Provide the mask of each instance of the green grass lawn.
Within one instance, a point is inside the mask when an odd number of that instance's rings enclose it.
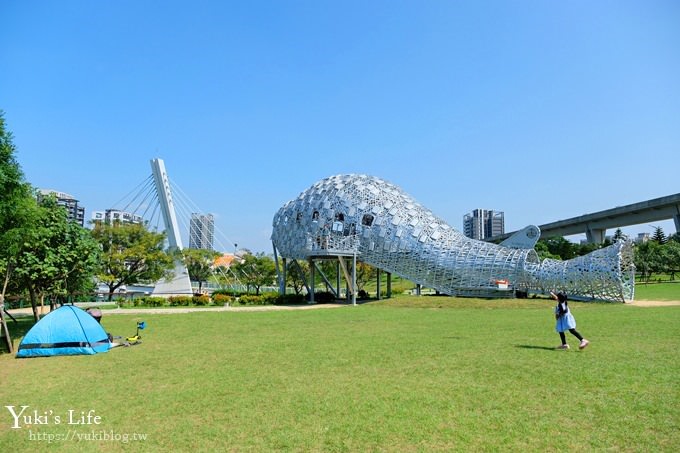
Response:
[[[680,300],[680,281],[676,283],[650,283],[648,284],[637,282],[635,286],[635,300],[657,300],[661,301],[670,300]]]
[[[195,313],[178,315],[105,315],[101,323],[114,335],[132,335],[138,319],[147,321],[141,345],[92,356],[16,359],[10,354],[0,354],[0,451],[349,451],[593,451],[677,451],[680,447],[680,307],[645,308],[603,303],[571,303],[580,331],[593,343],[583,352],[571,336],[572,351],[554,351],[560,339],[554,330],[551,302],[544,300],[485,301],[442,297],[403,297],[351,307],[291,311]],[[25,406],[49,416],[48,423],[11,429],[13,419],[5,405]],[[76,415],[94,410],[101,424],[66,425],[69,409]],[[75,437],[50,444],[36,435]],[[76,440],[93,432],[100,440]],[[135,433],[147,436],[143,441],[130,440]]]

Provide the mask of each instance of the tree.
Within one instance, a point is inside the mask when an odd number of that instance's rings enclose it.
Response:
[[[371,266],[365,263],[357,261],[356,266],[356,279],[357,291],[362,291],[367,283],[376,275],[376,270]]]
[[[95,292],[96,283],[94,278],[100,263],[100,254],[101,250],[98,244],[92,236],[91,231],[71,221],[69,224],[69,242],[71,246],[70,250],[80,258],[75,260],[63,283],[63,294],[70,297],[75,298],[83,294],[91,294]]]
[[[557,255],[563,260],[568,260],[573,258],[577,256],[577,245],[567,240],[563,237],[553,237],[547,239],[544,241],[546,245],[549,252],[553,255]]]
[[[220,254],[212,250],[204,249],[196,249],[188,248],[182,250],[182,259],[188,271],[190,279],[199,283],[199,293],[202,292],[202,283],[207,281],[213,274],[213,269],[215,260]]]
[[[548,259],[561,260],[561,257],[550,252],[547,243],[543,240],[539,240],[536,244],[534,248],[538,256],[541,261],[547,258]]]
[[[15,259],[18,255],[20,246],[24,242],[22,238],[24,229],[31,226],[31,216],[35,211],[35,201],[31,195],[31,188],[24,180],[23,174],[15,158],[15,148],[12,135],[5,127],[4,112],[0,111],[0,271],[2,271],[2,281],[0,295],[0,329],[4,332],[9,352],[13,352],[11,339],[4,316],[5,295],[15,267]]]
[[[329,282],[334,282],[337,280],[338,272],[343,273],[338,269],[339,264],[337,259],[333,260],[326,260],[314,261],[317,266],[317,270],[320,270],[321,272],[315,272],[316,281],[314,282],[315,286],[322,281],[326,284],[326,291],[330,291],[328,284],[319,273],[322,273]]]
[[[663,230],[660,226],[656,226],[655,228],[654,226],[654,232],[651,238],[651,239],[659,244],[665,244],[667,240],[666,236]]]
[[[670,240],[661,246],[661,260],[663,264],[663,270],[670,275],[671,280],[675,280],[675,273],[680,271],[680,242],[674,240]]]
[[[611,245],[611,240],[606,239],[602,244],[596,243],[588,243],[588,242],[577,244],[573,244],[575,250],[576,256],[582,256],[590,253],[598,249]]]
[[[623,241],[628,240],[628,236],[625,234],[624,234],[620,228],[617,228],[613,236],[613,241],[615,242],[623,240]]]
[[[40,202],[33,227],[24,229],[23,237],[24,241],[15,260],[15,276],[20,286],[29,292],[35,320],[39,320],[38,304],[43,307],[45,294],[61,295],[73,294],[81,290],[85,281],[92,278],[98,259],[98,246],[87,231],[79,225],[69,220],[65,209],[57,204],[54,197],[47,197]]]
[[[242,277],[248,288],[254,287],[258,296],[262,286],[268,286],[274,283],[276,276],[275,264],[273,258],[267,256],[263,253],[254,255],[252,254],[244,254],[242,261],[233,266],[236,273],[238,273],[240,278]]]
[[[165,234],[148,231],[145,225],[136,223],[121,223],[117,221],[113,223],[97,222],[91,232],[101,249],[101,258],[100,267],[97,274],[98,279],[109,288],[108,301],[112,300],[115,291],[124,285],[130,285],[140,283],[152,283],[164,278],[172,278],[174,266],[174,256],[164,250]]]
[[[300,294],[305,286],[306,282],[306,277],[309,272],[309,266],[307,261],[301,260],[297,260],[295,265],[291,262],[288,263],[287,271],[286,273],[288,282],[294,290],[296,294]]]
[[[660,272],[662,268],[661,255],[660,251],[662,245],[654,241],[649,240],[639,245],[634,249],[634,263],[636,268],[642,275],[643,280],[648,282],[654,272]]]

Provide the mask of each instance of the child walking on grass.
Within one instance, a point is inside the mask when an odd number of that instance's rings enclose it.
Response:
[[[580,340],[579,349],[583,349],[588,346],[589,342],[576,330],[576,322],[568,307],[567,296],[562,293],[555,294],[551,292],[551,297],[558,302],[555,308],[556,330],[560,334],[561,344],[556,349],[568,350],[570,348],[566,340],[565,331],[568,331]]]

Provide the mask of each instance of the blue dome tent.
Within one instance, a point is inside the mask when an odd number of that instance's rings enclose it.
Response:
[[[112,347],[107,334],[95,318],[80,308],[70,305],[65,305],[49,313],[31,328],[20,343],[16,357],[28,357],[66,355],[93,354],[107,351]]]

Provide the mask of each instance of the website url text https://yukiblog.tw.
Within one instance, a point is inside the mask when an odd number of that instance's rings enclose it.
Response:
[[[126,444],[132,442],[146,441],[147,434],[143,433],[119,433],[112,430],[94,430],[82,432],[72,429],[64,431],[54,432],[35,431],[29,428],[28,433],[28,441],[35,441],[51,443],[66,442],[86,442],[90,441],[101,442],[118,442]]]

